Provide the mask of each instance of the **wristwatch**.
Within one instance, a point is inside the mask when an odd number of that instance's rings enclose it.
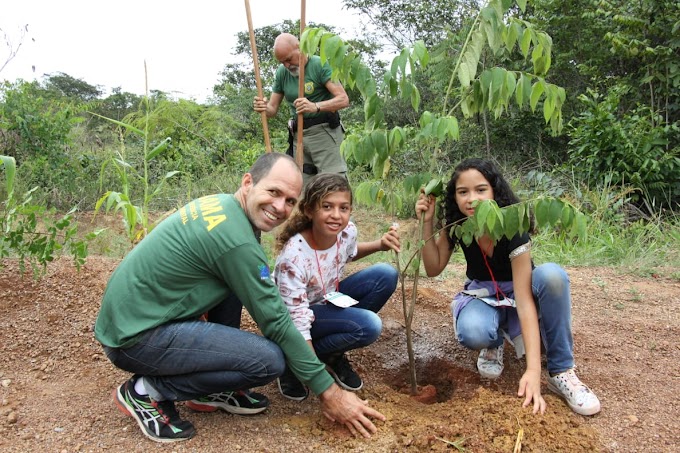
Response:
[[[315,103],[316,108],[316,112],[317,114],[320,113],[320,107],[318,103]]]

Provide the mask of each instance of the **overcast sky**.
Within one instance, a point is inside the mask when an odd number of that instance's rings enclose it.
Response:
[[[201,102],[210,94],[225,63],[238,62],[233,55],[237,32],[247,30],[248,26],[244,0],[195,0],[188,2],[129,0],[105,1],[101,0],[4,0],[0,11],[0,27],[15,48],[19,43],[23,27],[28,23],[28,31],[16,56],[0,73],[0,80],[41,80],[43,74],[61,72],[107,89],[120,86],[123,90],[142,95],[144,91],[144,60],[147,62],[149,87]],[[342,9],[342,0],[306,0],[306,22],[320,22],[336,26],[341,35],[350,36],[359,26],[359,16]],[[286,19],[295,20],[301,16],[300,0],[249,0],[254,28],[279,23]],[[0,67],[10,54],[0,31]],[[269,57],[261,54],[260,59]]]

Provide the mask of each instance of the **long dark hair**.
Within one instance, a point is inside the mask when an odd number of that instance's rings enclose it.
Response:
[[[344,176],[332,173],[323,173],[316,176],[309,181],[304,190],[302,199],[300,201],[295,212],[284,225],[283,229],[277,238],[276,245],[277,252],[281,251],[288,240],[296,234],[312,227],[312,221],[307,215],[307,211],[316,211],[320,206],[323,201],[330,193],[339,192],[348,192],[350,196],[350,206],[353,202],[352,191],[348,181]]]
[[[443,208],[445,224],[450,225],[460,221],[466,217],[459,209],[456,200],[456,184],[462,172],[473,169],[479,171],[489,183],[493,190],[495,200],[499,207],[504,207],[513,204],[519,203],[520,199],[514,193],[509,184],[495,164],[489,160],[478,158],[469,158],[460,162],[455,168],[451,178],[446,187],[445,196],[443,202]],[[450,227],[446,229],[449,244],[449,248],[453,250],[459,241],[450,235]],[[532,220],[530,230],[533,230],[533,218]]]

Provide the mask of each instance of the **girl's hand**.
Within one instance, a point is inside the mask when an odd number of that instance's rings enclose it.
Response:
[[[422,212],[424,215],[424,222],[432,222],[434,216],[435,208],[435,197],[431,195],[425,195],[422,189],[420,195],[415,207],[416,215],[419,220]]]
[[[545,401],[541,395],[540,386],[540,371],[526,370],[519,383],[518,396],[525,397],[522,407],[528,407],[533,399],[533,414],[539,413],[544,414],[547,406]]]
[[[396,252],[400,252],[400,239],[399,234],[395,225],[392,225],[386,233],[381,237],[380,244],[380,250],[383,251],[393,250]]]

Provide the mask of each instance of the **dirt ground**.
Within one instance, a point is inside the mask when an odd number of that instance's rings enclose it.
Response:
[[[121,414],[111,401],[111,391],[129,376],[111,365],[93,338],[92,329],[106,281],[119,260],[92,256],[80,273],[65,259],[51,264],[44,279],[34,282],[30,275],[20,278],[16,262],[4,260],[0,274],[0,452],[54,452],[145,451],[149,449],[179,452],[255,451],[260,452],[324,452],[355,451],[376,452],[433,451],[512,452],[522,428],[522,452],[664,452],[680,450],[680,345],[680,282],[662,274],[645,278],[620,274],[609,268],[568,268],[572,282],[575,348],[579,376],[600,396],[603,412],[590,418],[576,415],[544,386],[548,410],[544,416],[532,415],[515,395],[524,364],[507,348],[504,375],[496,382],[481,381],[475,369],[476,354],[458,345],[452,334],[448,303],[462,281],[463,267],[452,265],[447,279],[421,279],[414,323],[418,384],[435,386],[438,400],[432,404],[419,403],[408,395],[408,368],[400,291],[381,312],[385,331],[375,344],[349,356],[366,383],[359,394],[388,418],[378,424],[379,432],[370,439],[355,439],[342,428],[324,419],[315,397],[298,403],[282,398],[273,383],[259,390],[269,395],[272,405],[265,413],[247,418],[223,413],[195,413],[178,403],[181,415],[194,423],[199,434],[189,441],[163,446],[145,439],[132,419]],[[254,327],[246,314],[243,325]]]

